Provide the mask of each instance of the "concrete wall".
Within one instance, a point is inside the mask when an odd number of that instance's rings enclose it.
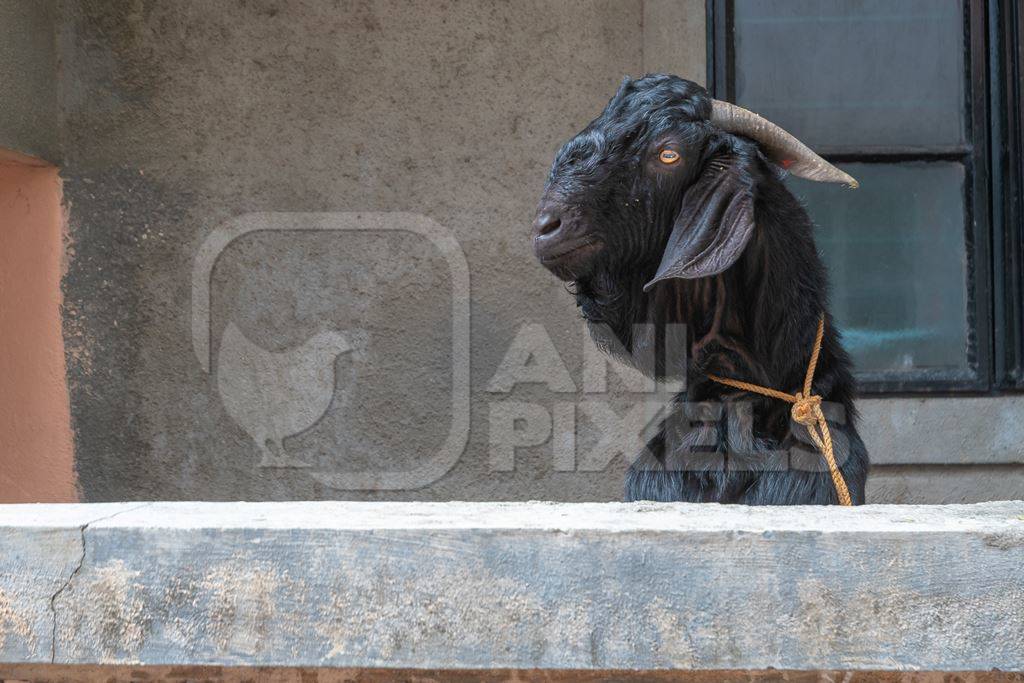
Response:
[[[42,2],[4,0],[2,32],[37,36],[17,44],[38,50],[23,85],[40,103],[0,117],[7,145],[58,157],[71,217],[64,318],[77,470],[84,500],[329,498],[617,500],[626,460],[599,452],[600,416],[583,406],[584,333],[570,295],[532,260],[527,230],[554,149],[598,112],[624,76],[662,69],[703,81],[705,45],[704,1],[334,2]],[[977,466],[960,452],[887,459],[871,482],[872,500],[963,501],[1023,495],[1024,470],[1001,434],[977,429],[974,450],[1004,453]],[[548,353],[542,382],[489,392],[510,348]],[[637,400],[613,372],[605,407],[624,414]],[[508,457],[498,425],[511,425],[521,442],[544,441]],[[917,443],[910,415],[878,431]],[[575,459],[564,454],[573,414],[580,427]],[[885,402],[874,415],[903,414],[911,403]],[[36,76],[42,64],[54,75],[48,91]],[[449,253],[439,235],[456,240],[460,254]]]
[[[0,148],[15,149],[22,153],[52,161],[59,160],[59,125],[56,81],[57,61],[55,34],[58,7],[56,3],[48,0],[33,2],[22,0],[0,0],[0,73],[4,74],[3,85],[4,91],[0,101]]]
[[[399,498],[618,498],[622,465],[605,472],[554,473],[548,456],[527,451],[514,472],[495,474],[489,463],[488,382],[522,324],[541,323],[557,341],[569,367],[578,374],[583,338],[571,297],[534,262],[525,236],[554,149],[600,110],[624,75],[640,75],[648,64],[703,79],[703,2],[649,5],[652,21],[685,31],[674,44],[651,32],[643,2],[403,3],[373,2],[63,3],[56,15],[63,167],[73,250],[66,281],[66,330],[79,477],[86,500],[165,498],[278,499],[375,496],[346,490],[346,473],[404,471],[441,448],[451,430],[452,280],[448,263],[414,235],[274,231],[244,235],[224,250],[210,274],[212,370],[206,373],[193,348],[193,271],[204,241],[223,221],[251,212],[409,212],[427,217],[458,239],[472,281],[472,420],[465,454],[446,477],[424,489],[387,494]],[[293,459],[314,465],[307,469],[261,469],[260,443],[225,409],[220,370],[244,341],[276,352],[298,346],[321,331],[334,329],[363,341],[338,360],[335,403],[315,427],[283,443]],[[238,411],[260,414],[261,406],[243,405]],[[223,336],[231,323],[241,336]]]
[[[784,676],[782,671],[1020,671],[1024,664],[1024,501],[964,506],[868,506],[857,508],[754,508],[689,504],[412,503],[135,503],[59,506],[0,506],[0,596],[0,678],[19,674],[14,664],[132,665],[143,675],[147,666],[309,667],[606,672],[703,671],[707,681],[734,680],[735,672],[777,670],[773,680],[851,680],[852,676]],[[630,678],[613,672],[605,680]]]

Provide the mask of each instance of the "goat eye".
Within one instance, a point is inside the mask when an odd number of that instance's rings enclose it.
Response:
[[[660,151],[659,159],[662,163],[670,165],[677,163],[681,158],[680,154],[674,150],[667,149]]]

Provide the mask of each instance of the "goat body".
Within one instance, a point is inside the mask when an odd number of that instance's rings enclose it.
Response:
[[[760,504],[836,504],[837,496],[823,459],[790,416],[790,403],[728,388],[707,378],[710,373],[792,392],[801,388],[821,315],[827,326],[812,390],[824,399],[840,469],[855,503],[862,503],[868,466],[867,452],[857,432],[852,367],[828,311],[826,273],[814,243],[812,224],[805,210],[781,182],[779,169],[755,141],[719,128],[707,119],[711,100],[699,86],[676,77],[656,75],[625,83],[599,118],[563,147],[555,161],[535,223],[535,248],[543,264],[563,279],[573,282],[579,307],[598,343],[659,378],[686,373],[687,384],[672,412],[627,471],[625,499]],[[676,339],[664,331],[683,324],[687,333]],[[658,358],[653,365],[636,360],[641,356]]]

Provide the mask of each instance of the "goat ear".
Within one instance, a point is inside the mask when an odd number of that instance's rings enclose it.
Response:
[[[646,292],[659,281],[672,278],[690,279],[715,275],[729,268],[739,257],[751,237],[754,227],[754,178],[736,157],[720,157],[709,162],[700,177],[687,189],[656,275],[643,287]]]

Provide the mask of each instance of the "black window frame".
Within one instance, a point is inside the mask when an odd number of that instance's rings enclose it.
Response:
[[[967,361],[970,377],[956,377],[947,372],[938,377],[928,372],[862,374],[859,384],[865,394],[989,394],[1024,388],[1024,316],[1021,268],[1024,264],[1024,236],[1022,204],[1022,94],[1024,12],[1014,0],[961,0],[964,14],[965,119],[967,134],[965,144],[941,147],[884,146],[868,149],[834,146],[815,149],[830,162],[858,162],[951,161],[964,164],[965,249],[968,261],[968,332],[970,343]],[[707,0],[707,90],[716,98],[734,102],[734,0]]]
[[[1017,0],[996,0],[989,4],[989,61],[991,73],[991,109],[994,114],[991,121],[992,177],[992,222],[1001,229],[993,231],[993,264],[1002,264],[1002,272],[997,268],[994,283],[994,337],[1003,343],[994,356],[995,379],[1000,388],[1024,388],[1024,249],[1024,125],[1024,10]]]

